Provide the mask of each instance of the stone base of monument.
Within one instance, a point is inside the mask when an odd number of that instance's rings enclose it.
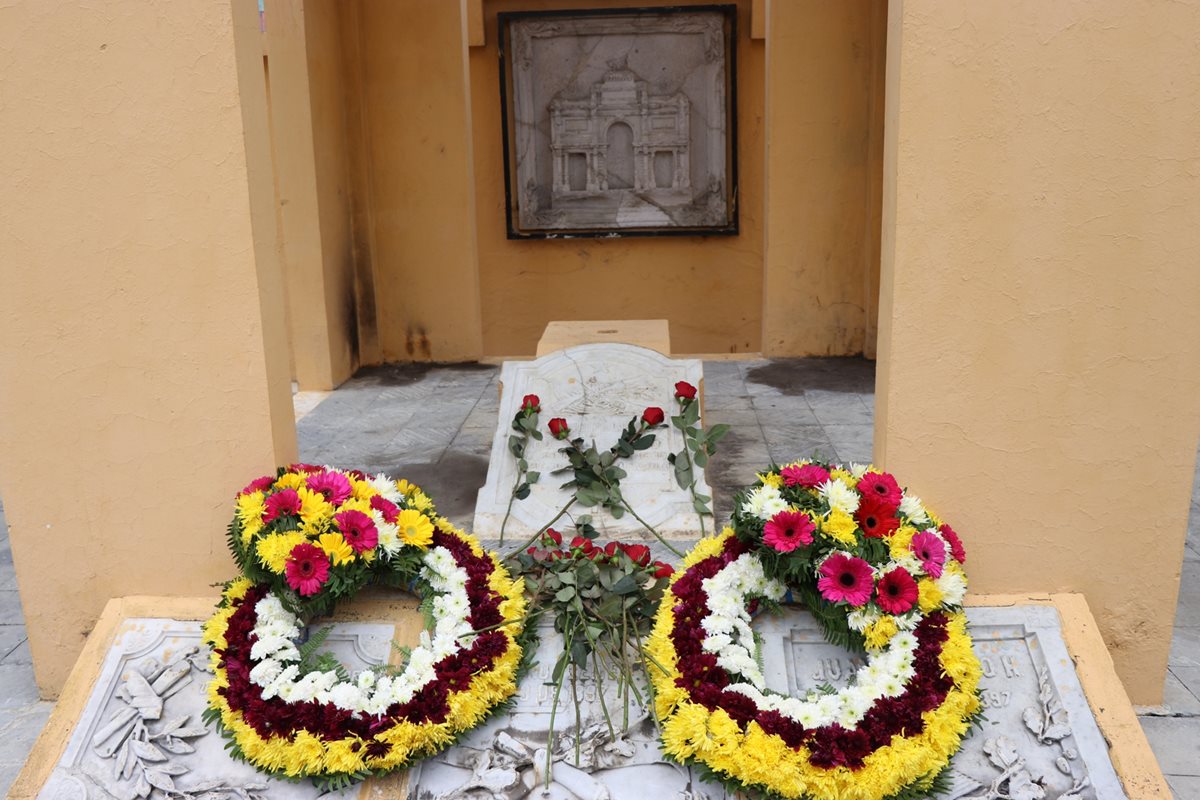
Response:
[[[111,601],[88,640],[49,721],[9,796],[19,798],[121,798],[138,796],[138,781],[150,775],[149,797],[316,798],[312,785],[267,779],[225,755],[221,737],[202,726],[207,655],[200,641],[200,623],[212,613],[214,599],[136,597]],[[1043,787],[1043,798],[1167,798],[1171,796],[1082,595],[971,596],[968,616],[984,675],[981,687],[986,716],[952,762],[952,798],[1009,798],[1013,778]],[[365,783],[336,796],[348,798],[406,797],[410,800],[467,800],[515,798],[726,798],[724,790],[661,758],[654,721],[635,700],[628,704],[584,675],[559,695],[553,736],[548,735],[554,692],[547,671],[556,658],[554,636],[547,635],[511,709],[464,737],[459,744],[407,773]],[[853,656],[825,643],[807,612],[791,608],[781,617],[760,617],[755,623],[764,638],[764,664],[771,687],[795,694],[817,685],[842,683],[855,667]],[[352,669],[396,659],[394,644],[414,644],[422,623],[414,599],[365,596],[339,610],[329,646]],[[147,760],[120,747],[135,719],[153,738],[163,759]]]

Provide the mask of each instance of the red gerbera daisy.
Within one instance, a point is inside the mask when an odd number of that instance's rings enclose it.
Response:
[[[265,509],[263,515],[263,522],[267,524],[282,516],[295,516],[299,514],[302,506],[298,493],[294,489],[288,488],[267,497],[265,501]]]
[[[941,524],[938,530],[949,545],[951,554],[958,562],[965,563],[965,550],[959,537],[953,529],[948,524]]]
[[[374,522],[367,514],[356,510],[347,510],[334,515],[334,521],[348,544],[358,553],[375,548],[378,543],[378,532]]]
[[[889,473],[867,472],[858,482],[857,489],[865,497],[873,497],[896,509],[902,500],[902,492],[893,476]]]
[[[379,511],[385,522],[395,524],[399,514],[399,508],[393,503],[380,495],[373,495],[370,499],[370,507],[374,510]]]
[[[882,610],[893,615],[906,613],[911,609],[918,599],[918,588],[916,582],[908,572],[901,567],[896,567],[884,575],[880,580],[876,589],[877,595],[876,601]]]
[[[256,491],[266,491],[273,485],[276,479],[273,475],[267,475],[256,479],[250,483],[239,492],[239,496],[250,494]]]
[[[323,550],[309,543],[300,543],[293,548],[286,563],[286,579],[290,587],[304,596],[310,596],[319,592],[329,575],[329,560]]]
[[[819,570],[818,588],[825,599],[834,602],[844,601],[855,607],[865,604],[870,598],[873,586],[871,565],[866,561],[840,552],[835,552],[824,561]]]
[[[865,536],[872,538],[882,538],[894,532],[899,526],[899,521],[895,515],[896,506],[890,506],[874,494],[865,494],[854,516]]]
[[[795,511],[782,511],[773,516],[764,527],[764,543],[780,552],[790,552],[798,547],[812,543],[815,526],[808,515]]]

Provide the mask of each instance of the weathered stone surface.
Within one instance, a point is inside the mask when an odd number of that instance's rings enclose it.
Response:
[[[986,717],[952,761],[952,789],[944,798],[1051,800],[1125,798],[1061,636],[1057,612],[1051,607],[970,608],[971,629],[983,669],[982,692]],[[697,782],[694,772],[663,762],[654,725],[634,703],[629,733],[612,737],[604,720],[596,683],[582,674],[578,684],[582,722],[577,723],[569,683],[558,698],[549,795],[543,795],[549,723],[554,697],[549,675],[561,641],[548,633],[539,649],[536,668],[523,682],[513,710],[466,736],[460,744],[412,771],[409,800],[467,800],[538,797],[567,798],[726,798],[721,787]],[[843,687],[862,661],[825,642],[810,614],[791,608],[781,617],[759,617],[754,624],[764,641],[764,666],[770,688],[796,695],[822,684]],[[610,717],[622,707],[610,685],[606,694]],[[577,763],[573,744],[579,724],[583,727],[583,745]]]
[[[530,470],[542,473],[527,499],[512,503],[512,513],[505,530],[506,541],[520,541],[550,522],[571,497],[570,493],[559,488],[565,477],[550,474],[568,463],[559,450],[564,445],[546,434],[546,423],[553,417],[567,418],[573,436],[580,436],[603,450],[614,444],[631,418],[640,416],[647,406],[659,406],[669,415],[677,410],[673,386],[680,380],[699,386],[703,375],[701,361],[674,360],[647,349],[621,344],[590,344],[563,350],[530,362],[506,362],[501,371],[502,395],[486,483],[478,495],[473,529],[476,536],[490,540],[498,538],[517,472],[515,460],[508,448],[512,420],[526,394],[536,394],[541,398],[543,442],[531,441],[526,452]],[[690,494],[677,486],[667,455],[683,448],[682,435],[669,425],[656,431],[654,446],[619,462],[629,476],[620,482],[623,494],[638,514],[667,538],[695,539],[700,533]],[[573,507],[572,514],[590,513],[603,539],[647,540],[650,536],[629,513],[618,520],[602,509]],[[697,470],[697,492],[711,496],[702,470]]]
[[[130,619],[123,622],[99,672],[95,687],[58,763],[37,797],[47,800],[76,800],[144,797],[211,798],[315,798],[321,795],[309,782],[295,783],[267,778],[243,762],[232,761],[224,750],[225,740],[200,720],[206,705],[205,686],[210,678],[207,647],[201,643],[201,623],[168,619]],[[325,646],[352,670],[387,662],[395,629],[391,624],[337,623]],[[356,788],[332,796],[350,798],[357,794]]]

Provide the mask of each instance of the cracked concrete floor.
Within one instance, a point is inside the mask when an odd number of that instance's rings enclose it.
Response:
[[[498,408],[497,367],[478,365],[435,366],[401,365],[365,369],[333,393],[302,398],[298,427],[301,460],[404,476],[424,487],[455,523],[469,528],[477,490],[484,483]],[[719,518],[728,515],[730,498],[764,464],[816,453],[834,460],[870,461],[874,412],[874,364],[859,358],[705,361],[705,424],[728,423],[732,428],[708,471]],[[1141,709],[1140,720],[1177,798],[1200,800],[1200,473],[1196,472],[1174,635],[1162,708]],[[37,700],[5,524],[0,507],[0,728],[0,790],[8,789],[54,704]]]

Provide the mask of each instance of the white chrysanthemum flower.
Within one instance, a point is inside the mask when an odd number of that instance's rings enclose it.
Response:
[[[322,698],[324,702],[330,703],[344,710],[354,711],[359,709],[365,699],[361,690],[352,683],[339,683],[323,694]]]
[[[830,479],[821,484],[818,489],[819,494],[823,497],[832,509],[837,509],[852,515],[858,508],[860,501],[860,495],[840,479]]]
[[[942,576],[937,580],[936,584],[943,594],[943,603],[952,606],[961,605],[967,589],[967,583],[965,578],[958,570],[943,570]]]
[[[250,678],[251,682],[260,687],[266,687],[276,680],[283,669],[282,664],[278,661],[270,657],[259,662],[250,672]]]
[[[870,468],[870,464],[860,464],[855,462],[851,462],[849,471],[853,477],[857,480],[861,479]]]
[[[770,519],[777,514],[787,509],[788,505],[776,487],[768,485],[764,485],[756,488],[750,492],[742,506],[743,512],[754,516],[765,521]]]
[[[847,622],[849,627],[857,632],[861,632],[876,621],[882,616],[879,610],[870,606],[858,609],[854,609],[849,612],[847,616]]]
[[[905,492],[902,497],[899,510],[912,521],[918,523],[924,523],[929,521],[928,515],[919,497],[915,495],[911,495]]]
[[[900,695],[905,689],[904,685],[894,674],[883,678],[879,685],[885,697],[895,697]]]
[[[393,503],[398,505],[403,501],[404,497],[397,487],[395,482],[385,475],[381,474],[370,477],[368,482],[381,496]]]
[[[360,690],[365,692],[373,688],[376,682],[376,674],[371,670],[365,670],[359,674],[356,682]]]

